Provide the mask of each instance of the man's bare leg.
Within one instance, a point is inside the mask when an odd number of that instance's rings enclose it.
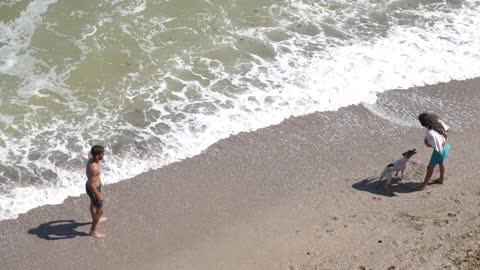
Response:
[[[90,211],[92,219],[92,223],[93,221],[97,211],[97,207],[96,209],[93,204],[92,202],[90,205]]]
[[[427,168],[427,170],[424,181],[420,187],[419,190],[421,191],[425,190],[428,183],[430,179],[433,174],[433,172],[435,165],[428,165]]]
[[[92,222],[94,218],[95,213],[96,215],[97,210],[98,209],[94,207],[92,203],[91,202],[90,209],[91,214],[92,218]],[[101,216],[98,223],[101,223],[107,220],[109,218],[105,217],[102,216],[102,218]]]
[[[91,228],[90,233],[91,236],[94,237],[99,237],[97,238],[105,237],[105,235],[96,231],[96,227],[103,213],[103,209],[101,208],[97,208],[93,207],[96,209],[96,212],[93,219]]]

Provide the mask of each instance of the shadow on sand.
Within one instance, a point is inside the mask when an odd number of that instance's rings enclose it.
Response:
[[[392,185],[390,192],[385,189],[383,185],[383,180],[382,182],[378,181],[378,177],[370,177],[362,180],[352,185],[353,188],[358,190],[363,191],[369,192],[373,194],[391,197],[393,196],[397,196],[396,193],[409,193],[416,192],[420,186],[420,183],[400,181],[400,178],[392,178]]]
[[[76,230],[79,227],[91,224],[91,222],[78,223],[73,220],[56,220],[58,221],[53,221],[42,224],[35,228],[29,230],[28,233],[37,235],[40,238],[47,240],[55,240],[70,239],[79,236],[88,236],[90,235],[84,232],[80,232]]]

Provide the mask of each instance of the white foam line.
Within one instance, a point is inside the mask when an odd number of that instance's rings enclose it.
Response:
[[[20,51],[26,48],[30,45],[31,39],[36,29],[42,22],[42,15],[48,10],[48,6],[56,2],[56,0],[36,0],[29,3],[25,10],[21,12],[20,16],[12,22],[6,24],[0,21],[0,42],[7,44],[0,48],[0,59],[7,59],[7,65],[0,66],[0,72],[12,75],[26,75],[25,66],[21,68],[17,67],[17,64],[22,60],[28,60],[32,58],[27,55],[23,57],[18,55]],[[32,66],[26,70],[32,70]]]
[[[30,128],[28,137],[10,141],[3,153],[23,153],[31,141],[46,131],[59,132],[59,137],[54,137],[42,146],[48,149],[54,148],[81,161],[92,142],[105,142],[109,148],[122,133],[135,134],[132,138],[145,141],[135,141],[125,156],[108,156],[104,163],[105,183],[113,183],[178,160],[196,155],[219,140],[240,132],[249,131],[276,124],[288,117],[302,115],[318,111],[331,110],[362,102],[375,103],[376,94],[387,90],[480,76],[480,37],[476,27],[480,22],[475,11],[464,9],[444,16],[453,21],[453,28],[440,22],[434,27],[424,30],[414,27],[393,27],[386,38],[357,43],[353,45],[333,48],[329,47],[313,56],[305,56],[302,45],[312,42],[312,37],[291,32],[291,40],[275,44],[265,44],[276,49],[275,61],[266,60],[253,53],[249,54],[251,69],[231,75],[225,66],[215,60],[199,57],[193,59],[211,68],[208,86],[204,87],[197,81],[190,82],[176,78],[174,70],[165,74],[186,85],[183,91],[176,93],[180,100],[173,100],[166,104],[162,103],[162,94],[167,84],[162,80],[157,86],[143,89],[128,89],[128,95],[132,98],[146,94],[150,95],[146,100],[160,113],[160,117],[145,129],[121,120],[119,115],[110,113],[111,108],[97,108],[88,115],[83,123],[69,123],[56,118],[48,125]],[[10,195],[0,200],[1,218],[12,218],[34,207],[49,203],[60,203],[66,197],[83,193],[84,176],[78,169],[60,168],[52,164],[45,164],[44,159],[33,162],[34,166],[51,170],[58,175],[58,182],[40,190],[36,188],[15,188]],[[207,78],[199,73],[195,63],[178,57],[171,60],[179,70],[188,70],[202,78]],[[236,33],[267,42],[262,29],[256,28]],[[225,80],[229,82],[234,90],[242,90],[243,94],[215,92],[215,88]],[[197,110],[187,102],[187,90],[197,91],[201,96],[196,100]],[[157,124],[169,125],[170,133],[158,134],[149,129]],[[134,148],[148,147],[150,142],[157,140],[160,150],[149,152]],[[74,153],[68,146],[68,139],[78,138]],[[21,158],[19,164],[6,164],[13,166],[28,166],[31,161]],[[201,107],[205,103],[216,105],[217,111],[210,112],[208,106]],[[287,48],[292,53],[279,53],[281,48]],[[226,45],[234,45],[232,39],[225,39]],[[220,110],[219,104],[229,104]]]
[[[88,33],[84,34],[80,40],[81,41],[85,40],[87,37],[92,36],[97,32],[97,28],[94,24],[93,29],[90,33]]]

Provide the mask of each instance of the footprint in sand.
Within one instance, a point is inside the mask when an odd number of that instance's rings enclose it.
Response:
[[[423,218],[418,216],[416,216],[406,213],[400,213],[399,215],[401,220],[402,219],[404,220],[408,223],[416,230],[418,231],[422,231],[425,227],[426,226],[423,221]]]
[[[417,230],[417,231],[421,231],[425,228],[425,224],[421,223],[415,223],[413,226],[413,228]]]
[[[445,219],[434,219],[433,224],[439,227],[442,227],[449,224],[449,220]]]
[[[424,178],[424,174],[427,168],[426,167],[426,166],[415,161],[409,161],[406,172],[405,173],[405,178],[408,179],[422,179]]]

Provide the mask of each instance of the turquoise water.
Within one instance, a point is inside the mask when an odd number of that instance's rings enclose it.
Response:
[[[328,110],[362,102],[375,102],[376,94],[387,90],[480,76],[480,35],[476,29],[480,22],[480,3],[476,1],[346,1],[274,0],[202,1],[146,1],[112,1],[8,0],[0,2],[0,219],[12,218],[34,207],[50,203],[60,203],[68,196],[81,195],[84,181],[84,167],[91,144],[104,144],[108,151],[104,166],[104,182],[111,183],[198,153],[216,141],[242,131],[249,131],[278,123],[287,117]]]

